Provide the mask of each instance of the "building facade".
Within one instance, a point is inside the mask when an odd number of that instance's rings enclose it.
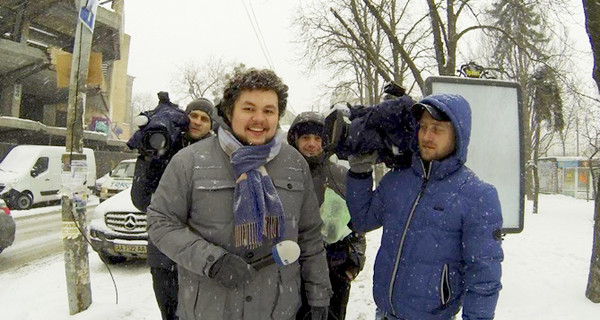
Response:
[[[30,131],[27,126],[29,121],[38,122],[46,128],[65,128],[67,124],[67,109],[69,90],[68,82],[78,15],[77,0],[39,0],[33,1],[11,0],[0,0],[0,74],[0,118],[8,118],[9,127],[0,125],[0,142],[15,144],[31,143],[37,137],[39,144],[61,144],[60,130]],[[127,140],[131,134],[131,91],[134,77],[127,75],[130,37],[123,33],[123,0],[104,1],[97,11],[92,43],[92,58],[90,64],[90,76],[96,72],[98,81],[87,85],[84,121],[84,130],[105,135],[103,136],[92,135],[97,140]],[[66,85],[60,81],[67,75]]]
[[[595,186],[594,179],[597,179],[600,168],[600,159],[590,159],[583,157],[546,157],[538,159],[540,193],[561,194],[581,199],[595,199]]]

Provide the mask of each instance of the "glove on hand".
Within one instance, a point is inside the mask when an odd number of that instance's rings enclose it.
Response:
[[[365,251],[366,253],[366,238],[364,233],[353,232],[344,239],[348,244],[349,253],[348,251],[349,258],[355,266],[357,266],[360,272],[362,270],[365,264],[366,260]]]
[[[365,255],[366,245],[366,239],[364,234],[353,232],[352,233],[343,239],[343,240],[347,245],[348,263],[349,265],[345,271],[346,275],[350,280],[354,280],[359,273],[363,269],[366,259]]]
[[[328,307],[323,307],[311,306],[310,308],[311,320],[327,320],[328,318]]]
[[[239,257],[233,254],[226,253],[211,266],[209,273],[209,277],[210,277],[217,281],[225,287],[231,289],[240,286],[245,282],[251,279],[256,274],[256,270],[242,259]]]
[[[355,173],[365,173],[373,171],[372,167],[375,163],[378,157],[378,154],[375,150],[375,152],[367,154],[354,155],[350,155],[348,159],[350,166],[350,170]]]

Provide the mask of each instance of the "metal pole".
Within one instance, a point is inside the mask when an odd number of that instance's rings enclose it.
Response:
[[[87,242],[85,238],[86,222],[87,189],[85,183],[87,172],[86,157],[83,153],[83,120],[85,108],[88,70],[93,31],[93,22],[97,2],[88,0],[79,0],[77,23],[74,42],[72,66],[70,78],[66,135],[66,152],[62,158],[63,163],[62,226],[61,236],[63,240],[65,267],[70,314],[75,314],[85,310],[91,305],[91,287],[89,273],[89,263]],[[84,7],[88,13],[92,12],[92,23],[86,26],[80,17]]]

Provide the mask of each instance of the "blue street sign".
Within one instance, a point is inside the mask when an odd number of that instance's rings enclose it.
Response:
[[[97,0],[87,0],[86,5],[81,8],[79,14],[79,19],[92,33],[94,28],[98,2]]]

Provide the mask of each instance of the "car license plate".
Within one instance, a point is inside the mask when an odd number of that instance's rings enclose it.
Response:
[[[114,250],[118,252],[131,253],[137,253],[146,254],[147,252],[147,247],[143,245],[131,245],[119,244],[115,244],[114,246]]]
[[[129,182],[113,182],[111,188],[114,189],[122,190],[127,188],[132,184]]]

